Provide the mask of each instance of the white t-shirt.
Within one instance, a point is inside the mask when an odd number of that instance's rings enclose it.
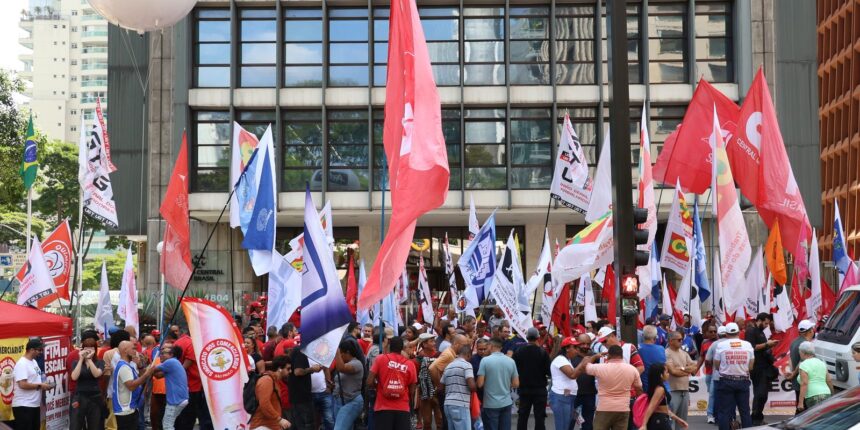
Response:
[[[311,389],[312,393],[324,393],[327,388],[326,383],[325,376],[324,372],[315,372],[311,374]]]
[[[135,411],[131,404],[133,392],[133,390],[129,390],[125,385],[125,382],[132,381],[135,379],[133,370],[128,366],[122,366],[117,375],[117,387],[118,391],[114,400],[116,403],[122,410],[121,412],[115,412],[115,415],[120,416],[129,415]]]
[[[36,361],[22,356],[17,362],[14,368],[13,374],[15,383],[12,404],[13,407],[40,407],[42,398],[40,389],[32,389],[26,390],[19,387],[16,382],[23,380],[32,384],[39,384],[42,382],[41,377],[41,372]]]
[[[552,391],[557,394],[564,395],[566,390],[568,390],[568,395],[577,395],[578,387],[576,380],[572,379],[565,375],[561,368],[565,366],[572,366],[568,358],[560,354],[552,362],[550,367],[551,371],[552,387]]]
[[[746,341],[735,337],[730,339],[726,339],[718,344],[714,353],[714,360],[718,360],[720,363],[718,372],[722,376],[734,376],[749,377],[749,363],[754,357],[754,350],[751,344]]]

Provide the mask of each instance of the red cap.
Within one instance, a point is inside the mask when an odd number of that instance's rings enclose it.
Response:
[[[546,328],[542,322],[538,320],[534,320],[533,322],[533,326],[539,330],[544,329]]]
[[[153,330],[152,330],[150,334],[155,337],[156,337],[160,336],[161,332],[159,330],[155,329]]]
[[[560,346],[561,347],[563,348],[569,346],[576,346],[580,344],[576,338],[572,337],[568,337],[564,339],[563,340]]]
[[[297,346],[297,342],[293,339],[286,339],[282,342],[285,349],[292,349],[296,347]]]

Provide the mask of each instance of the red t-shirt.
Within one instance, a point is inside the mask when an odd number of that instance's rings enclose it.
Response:
[[[702,344],[702,350],[700,353],[700,357],[706,357],[708,352],[709,348],[713,346],[714,342],[713,340],[705,340]],[[704,364],[704,375],[711,375],[713,370],[713,363],[706,360]]]
[[[414,362],[402,356],[401,354],[390,353],[379,356],[375,359],[371,370],[377,377],[377,393],[374,411],[389,410],[409,412],[410,408],[408,391],[408,387],[417,383],[417,375]],[[388,399],[383,393],[386,387],[381,386],[382,382],[388,379],[388,372],[401,372],[403,375],[403,379],[407,386],[407,394],[398,399]]]
[[[275,347],[274,352],[274,358],[283,355],[287,355],[288,349],[292,349],[298,346],[294,340],[290,339],[284,339]],[[288,340],[293,346],[288,347]]]
[[[192,341],[188,335],[182,335],[174,344],[174,346],[178,346],[182,349],[183,361],[188,360],[193,363],[186,370],[187,374],[188,388],[189,392],[198,392],[202,391],[202,382],[200,376]]]
[[[282,409],[286,411],[291,409],[291,405],[290,400],[288,385],[282,379],[278,379],[277,383],[279,387],[279,398],[281,405]]]
[[[358,341],[361,348],[365,355],[366,357],[372,345],[372,341],[363,338],[359,338]]]

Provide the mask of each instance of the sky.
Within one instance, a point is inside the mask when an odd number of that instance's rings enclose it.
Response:
[[[0,51],[0,68],[4,69],[19,70],[23,69],[23,65],[18,59],[18,55],[28,50],[18,43],[18,39],[27,33],[19,28],[20,15],[20,11],[27,8],[28,0],[2,0],[0,3],[0,46],[4,47]]]

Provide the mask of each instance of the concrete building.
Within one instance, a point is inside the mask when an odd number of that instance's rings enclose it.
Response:
[[[36,127],[50,138],[76,143],[79,139],[79,130],[81,117],[92,119],[96,106],[96,99],[100,96],[102,109],[107,112],[107,22],[91,8],[86,1],[75,0],[31,1],[29,10],[21,16],[20,27],[30,33],[20,39],[19,43],[32,51],[19,56],[25,67],[19,76],[30,83],[26,92]]]
[[[142,262],[145,291],[158,291],[157,244],[164,229],[158,212],[184,128],[190,143],[192,251],[205,264],[191,288],[238,310],[255,293],[265,291],[266,277],[255,277],[240,246],[242,234],[230,231],[225,217],[215,224],[227,199],[230,144],[234,121],[259,136],[272,124],[280,185],[277,247],[285,252],[287,242],[301,232],[305,182],[310,183],[318,207],[331,200],[338,249],[356,242],[369,270],[381,240],[382,131],[388,32],[388,3],[341,0],[317,2],[201,0],[190,16],[170,30],[151,35],[149,41],[147,232],[149,245]],[[591,164],[595,166],[608,117],[607,54],[603,1],[500,2],[462,1],[418,1],[442,102],[443,124],[451,169],[450,193],[443,207],[421,218],[414,238],[432,240],[426,255],[431,286],[442,292],[445,284],[439,245],[447,232],[456,259],[468,243],[466,224],[470,197],[474,199],[481,223],[495,208],[499,248],[513,229],[519,235],[526,273],[534,271],[542,244],[554,155],[562,118],[569,113]],[[719,1],[705,0],[630,0],[628,23],[633,160],[638,159],[638,121],[645,100],[654,160],[668,134],[680,123],[699,76],[710,81],[740,103],[758,67],[764,67],[775,98],[794,171],[803,189],[813,224],[820,225],[817,163],[807,163],[804,158],[817,158],[814,3],[802,0],[753,0]],[[548,219],[549,238],[561,241],[583,228],[583,216],[552,203]],[[764,242],[767,232],[754,210],[745,213],[754,245]],[[671,193],[659,190],[661,230],[671,205]],[[215,232],[206,253],[199,253],[212,228]],[[419,254],[413,250],[408,265],[412,273]]]

